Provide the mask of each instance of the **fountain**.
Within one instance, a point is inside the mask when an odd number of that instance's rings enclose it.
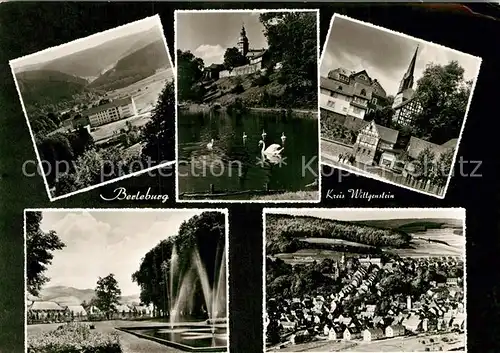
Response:
[[[142,327],[138,328],[130,327],[118,329],[129,333],[186,351],[197,352],[224,352],[228,350],[227,318],[227,309],[226,298],[227,294],[226,273],[226,257],[224,248],[217,250],[215,271],[212,283],[196,246],[192,251],[189,267],[183,271],[179,265],[179,256],[174,245],[169,263],[164,263],[162,267],[168,279],[167,294],[169,314],[169,324],[165,325]],[[196,289],[197,285],[201,286],[207,319],[203,321],[193,321],[188,315],[193,312]]]

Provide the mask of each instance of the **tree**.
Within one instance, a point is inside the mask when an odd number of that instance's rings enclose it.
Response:
[[[223,63],[225,68],[231,70],[235,67],[241,66],[247,64],[247,60],[236,47],[226,49],[224,56],[224,63]]]
[[[48,267],[52,262],[53,256],[52,252],[56,250],[60,250],[66,246],[60,239],[54,231],[45,232],[41,230],[40,225],[43,216],[41,212],[26,211],[26,260],[27,286],[28,292],[33,295],[37,296],[42,286],[50,280],[44,274]]]
[[[313,106],[317,104],[317,22],[315,13],[293,12],[262,13],[259,18],[264,27],[264,33],[269,45],[269,52],[272,59],[270,66],[279,62],[282,66],[279,72],[279,80],[282,84],[286,84],[285,94],[280,105],[288,107],[293,106]]]
[[[142,150],[143,157],[147,158],[156,163],[160,163],[175,160],[175,90],[173,81],[170,81],[165,87],[159,98],[155,108],[154,108],[151,120],[142,128],[142,133],[145,143]]]
[[[97,308],[105,314],[108,321],[111,317],[112,313],[116,312],[116,306],[119,302],[121,291],[118,286],[118,283],[115,278],[113,273],[103,278],[99,277],[95,291],[96,295],[96,299],[95,304]]]
[[[471,90],[472,82],[468,81],[464,81],[464,70],[457,61],[451,61],[445,66],[433,64],[428,65],[424,71],[423,75],[418,81],[415,97],[422,106],[422,111],[415,116],[414,127],[416,136],[439,145],[459,136]]]
[[[373,121],[377,124],[381,125],[382,126],[390,127],[391,125],[392,116],[394,115],[394,111],[391,106],[386,106],[382,108],[378,108],[372,111],[365,116],[365,120],[368,121]]]
[[[434,176],[435,170],[435,163],[434,161],[435,157],[435,153],[428,147],[421,151],[414,162],[415,169],[416,179],[426,182],[432,180]]]
[[[449,176],[451,171],[454,154],[454,150],[455,149],[451,148],[440,154],[436,163],[435,174],[432,181],[436,186],[442,187],[446,185]]]
[[[196,57],[189,51],[183,52],[180,48],[177,52],[177,73],[178,97],[180,101],[187,101],[192,100],[197,101],[201,99],[203,93],[199,90],[193,90],[193,86],[201,80],[203,75],[204,63],[202,59]]]
[[[156,308],[160,308],[164,315],[168,314],[168,303],[172,301],[166,286],[170,281],[169,276],[173,249],[175,245],[179,260],[176,266],[177,277],[181,278],[191,272],[193,250],[196,248],[205,267],[209,283],[214,283],[215,275],[220,265],[221,259],[216,256],[223,254],[225,234],[225,216],[219,212],[205,212],[200,215],[192,217],[181,225],[177,235],[165,239],[145,254],[141,262],[140,267],[132,276],[132,280],[140,286],[141,290],[140,299],[145,304],[153,304]],[[190,289],[194,299],[193,310],[200,312],[203,305],[203,295],[202,288],[196,284]],[[172,288],[175,293],[178,288]]]

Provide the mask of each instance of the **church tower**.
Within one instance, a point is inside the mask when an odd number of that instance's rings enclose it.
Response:
[[[249,50],[249,43],[248,39],[246,35],[246,31],[244,25],[242,25],[242,30],[241,28],[240,36],[238,42],[237,47],[240,53],[241,53],[245,58]]]
[[[417,47],[413,56],[410,62],[409,66],[400,83],[398,94],[402,92],[407,89],[411,89],[413,88],[414,80],[414,73],[416,61],[418,50],[418,44]]]
[[[413,88],[414,80],[414,73],[418,51],[419,48],[417,44],[417,47],[411,60],[407,70],[402,79],[397,93],[394,100],[393,104],[393,108],[399,105],[405,101],[412,98],[414,92]]]

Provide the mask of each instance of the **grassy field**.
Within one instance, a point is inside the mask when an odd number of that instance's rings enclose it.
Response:
[[[302,238],[298,240],[305,242],[315,244],[323,244],[342,245],[353,246],[362,247],[373,248],[373,246],[368,245],[364,244],[340,239],[326,238]]]
[[[431,229],[424,232],[420,232],[412,234],[413,239],[412,239],[411,244],[412,248],[408,249],[392,249],[389,251],[403,257],[422,257],[445,256],[465,256],[465,236],[454,234],[452,228],[446,228],[444,229]],[[440,243],[430,242],[427,239],[442,241],[447,243],[448,245]]]
[[[140,113],[148,111],[152,109],[152,105],[156,104],[159,95],[167,82],[173,78],[172,70],[167,70],[161,71],[147,78],[137,82],[127,87],[113,91],[106,95],[113,99],[117,99],[127,97],[133,97],[138,111]]]
[[[286,263],[294,265],[297,264],[302,264],[311,263],[314,261],[322,261],[323,259],[327,259],[340,260],[343,254],[342,252],[335,251],[331,250],[319,249],[303,249],[293,253],[286,253],[276,254],[275,257],[281,259]]]

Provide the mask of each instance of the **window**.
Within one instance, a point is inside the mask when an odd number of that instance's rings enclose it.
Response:
[[[374,104],[377,104],[377,98],[373,97],[375,98],[372,98],[372,101],[370,101]]]
[[[349,77],[345,75],[341,74],[339,74],[339,80],[347,83],[349,82]]]
[[[371,153],[370,149],[369,151],[368,149],[368,155],[372,154]]]
[[[334,102],[329,100],[327,103],[327,106],[333,108],[335,104]]]
[[[338,88],[338,90],[342,91],[342,86],[339,85]]]
[[[364,89],[362,89],[360,93],[361,95],[365,96],[366,94],[366,90]]]
[[[363,154],[366,153],[366,148],[363,148]]]

